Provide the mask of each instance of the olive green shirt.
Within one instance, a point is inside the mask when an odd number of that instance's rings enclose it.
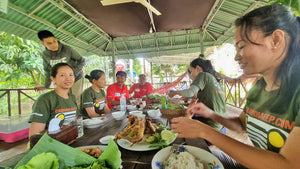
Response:
[[[90,87],[89,87],[82,93],[81,97],[80,112],[82,116],[87,117],[88,117],[88,113],[87,113],[85,108],[92,107],[96,108],[95,109],[95,112],[100,115],[104,113],[104,108],[106,104],[106,96],[104,90],[101,89],[99,93],[98,93]]]
[[[202,102],[203,103],[208,107],[213,110],[217,113],[223,116],[226,112],[225,104],[225,94],[222,87],[221,83],[218,82],[214,76],[209,73],[205,72],[200,72],[194,80],[191,85],[191,86],[195,86],[199,88],[199,90],[197,93],[198,102]],[[217,130],[221,130],[223,127],[222,125],[210,119],[208,119],[201,117],[193,117],[209,125]]]
[[[46,123],[46,128],[48,127],[49,123],[52,118],[59,118],[57,117],[64,119],[64,123],[65,125],[75,120],[76,116],[77,106],[76,102],[75,97],[74,95],[69,93],[69,97],[70,98],[66,99],[60,96],[53,90],[44,94],[43,94],[37,99],[33,105],[32,109],[32,113],[29,120],[29,123],[34,122],[42,123]]]
[[[263,79],[260,79],[251,89],[249,92],[244,110],[247,116],[247,131],[250,138],[254,145],[257,147],[275,152],[279,152],[280,149],[284,144],[286,140],[294,126],[300,127],[300,87],[299,85],[293,96],[289,96],[293,99],[287,99],[285,98],[280,101],[281,106],[277,109],[271,110],[272,106],[275,100],[278,96],[279,89],[271,91],[265,91],[265,83]]]

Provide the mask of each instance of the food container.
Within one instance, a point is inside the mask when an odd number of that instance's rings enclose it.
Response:
[[[31,114],[24,114],[20,115],[12,116],[0,119],[0,140],[4,140],[5,142],[12,143],[29,137],[29,131],[30,123],[28,123],[28,122],[30,115]]]
[[[188,109],[160,109],[160,111],[162,115],[162,117],[169,119],[167,120],[170,121],[171,121],[172,118],[181,117],[186,115],[186,110]]]
[[[147,112],[149,117],[154,118],[152,119],[158,118],[162,115],[159,109],[155,110],[148,110]]]
[[[125,118],[126,117],[125,114],[127,112],[123,111],[115,111],[117,112],[112,112],[112,114],[113,118],[117,120],[121,120]]]

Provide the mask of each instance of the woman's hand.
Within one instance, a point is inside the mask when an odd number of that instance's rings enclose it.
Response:
[[[187,110],[187,117],[191,118],[194,114],[197,114],[205,118],[210,118],[215,112],[206,106],[205,104],[201,103],[198,103],[190,105],[188,109]]]
[[[180,118],[175,118],[171,120],[171,127],[173,130],[173,132],[178,133],[178,137],[189,138],[197,138],[201,137],[202,127],[207,126],[201,122],[200,121],[191,119],[187,117],[178,117]]]

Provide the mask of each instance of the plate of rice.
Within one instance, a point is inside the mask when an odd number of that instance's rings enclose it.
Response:
[[[217,157],[207,151],[197,147],[185,145],[179,148],[179,152],[174,152],[174,151],[171,146],[165,148],[156,153],[152,160],[152,169],[173,169],[177,168],[184,169],[224,169],[224,168],[222,164]]]

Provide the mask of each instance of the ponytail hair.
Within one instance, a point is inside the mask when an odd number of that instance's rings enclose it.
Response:
[[[198,66],[202,68],[204,73],[205,72],[212,74],[215,77],[218,82],[220,81],[220,80],[217,75],[216,72],[213,67],[210,60],[205,60],[201,58],[196,58],[198,59],[194,59],[190,64],[191,67],[196,68]]]
[[[86,74],[85,77],[85,78],[89,80],[89,82],[91,82],[92,83],[94,79],[97,80],[104,74],[105,74],[104,71],[97,69],[96,69],[92,71],[91,70],[90,75]]]

